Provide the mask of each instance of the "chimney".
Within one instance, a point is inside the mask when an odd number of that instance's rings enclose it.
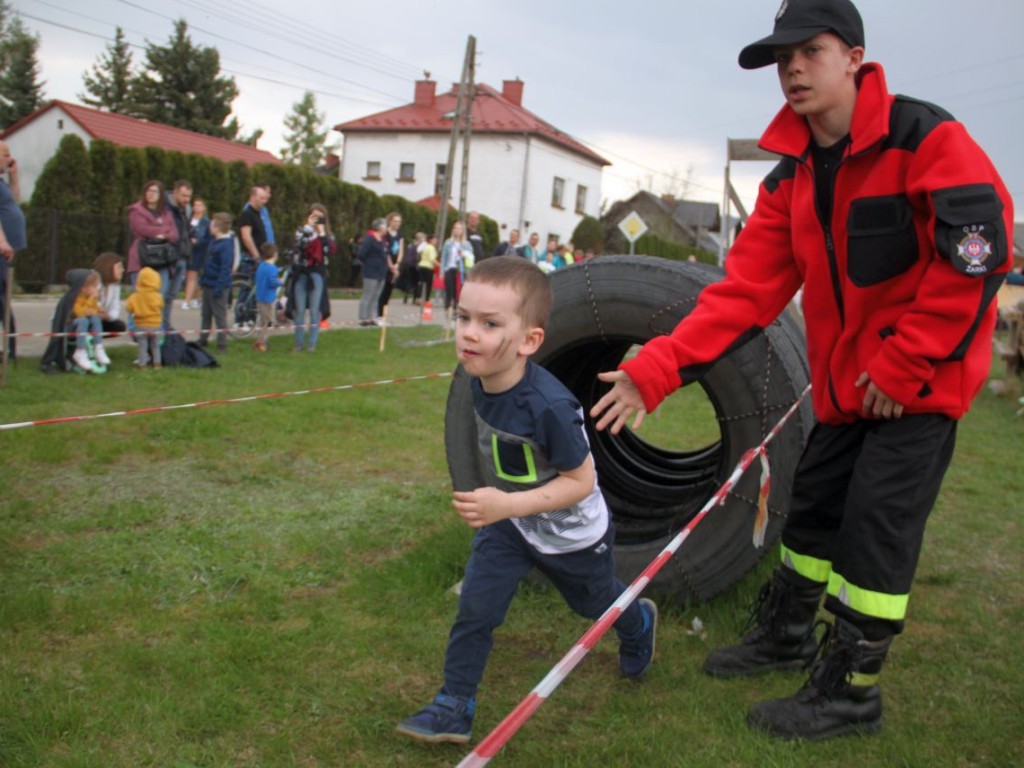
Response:
[[[414,103],[416,106],[427,107],[432,106],[434,102],[435,96],[436,81],[429,80],[418,80],[415,84],[415,90]]]
[[[515,80],[503,80],[502,96],[508,101],[518,106],[522,106],[522,99],[524,82],[517,77]]]

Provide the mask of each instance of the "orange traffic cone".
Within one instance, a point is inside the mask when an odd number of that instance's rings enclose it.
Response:
[[[424,304],[422,314],[422,321],[432,321],[432,310],[431,303],[428,299]]]

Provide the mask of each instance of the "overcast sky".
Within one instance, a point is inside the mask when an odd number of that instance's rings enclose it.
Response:
[[[274,3],[270,0],[90,0],[8,0],[41,39],[40,59],[47,97],[75,101],[82,90],[82,73],[96,61],[120,24],[130,44],[167,43],[174,18],[187,18],[194,42],[219,48],[223,71],[234,75],[241,93],[233,108],[245,132],[262,127],[261,148],[280,153],[284,116],[309,88],[330,126],[412,101],[413,83],[428,70],[444,89],[459,78],[468,35],[477,37],[477,80],[500,89],[502,79],[521,78],[525,83],[524,106],[613,162],[605,171],[602,198],[610,201],[631,195],[640,183],[660,192],[689,178],[688,197],[721,203],[727,138],[757,138],[783,102],[773,68],[745,72],[736,63],[740,48],[770,33],[779,0],[570,1],[534,0],[407,0]],[[857,3],[865,22],[867,59],[884,64],[890,90],[938,103],[961,120],[994,161],[1017,203],[1017,220],[1024,219],[1024,43],[1024,1],[1007,0],[861,0]],[[762,162],[733,164],[734,183],[748,208],[753,206],[758,180],[771,168]]]

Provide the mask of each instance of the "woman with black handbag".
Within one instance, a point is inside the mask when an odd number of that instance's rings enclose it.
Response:
[[[178,240],[178,231],[171,214],[165,207],[165,195],[162,183],[154,180],[144,186],[140,199],[129,208],[128,224],[134,239],[129,249],[127,270],[131,284],[134,290],[139,270],[147,265],[160,273],[162,284],[168,279],[170,265],[177,261],[177,251],[174,247]]]

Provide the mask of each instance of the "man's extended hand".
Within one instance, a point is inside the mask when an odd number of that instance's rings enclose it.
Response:
[[[598,420],[595,425],[598,430],[602,430],[609,426],[611,434],[618,434],[631,416],[635,414],[632,425],[633,430],[639,429],[647,413],[645,405],[637,387],[623,370],[598,373],[599,380],[613,383],[613,387],[591,408],[590,416]]]
[[[899,419],[902,415],[904,406],[891,398],[872,382],[867,372],[862,372],[855,383],[858,388],[867,385],[866,391],[862,404],[862,411],[867,415],[882,419]]]

